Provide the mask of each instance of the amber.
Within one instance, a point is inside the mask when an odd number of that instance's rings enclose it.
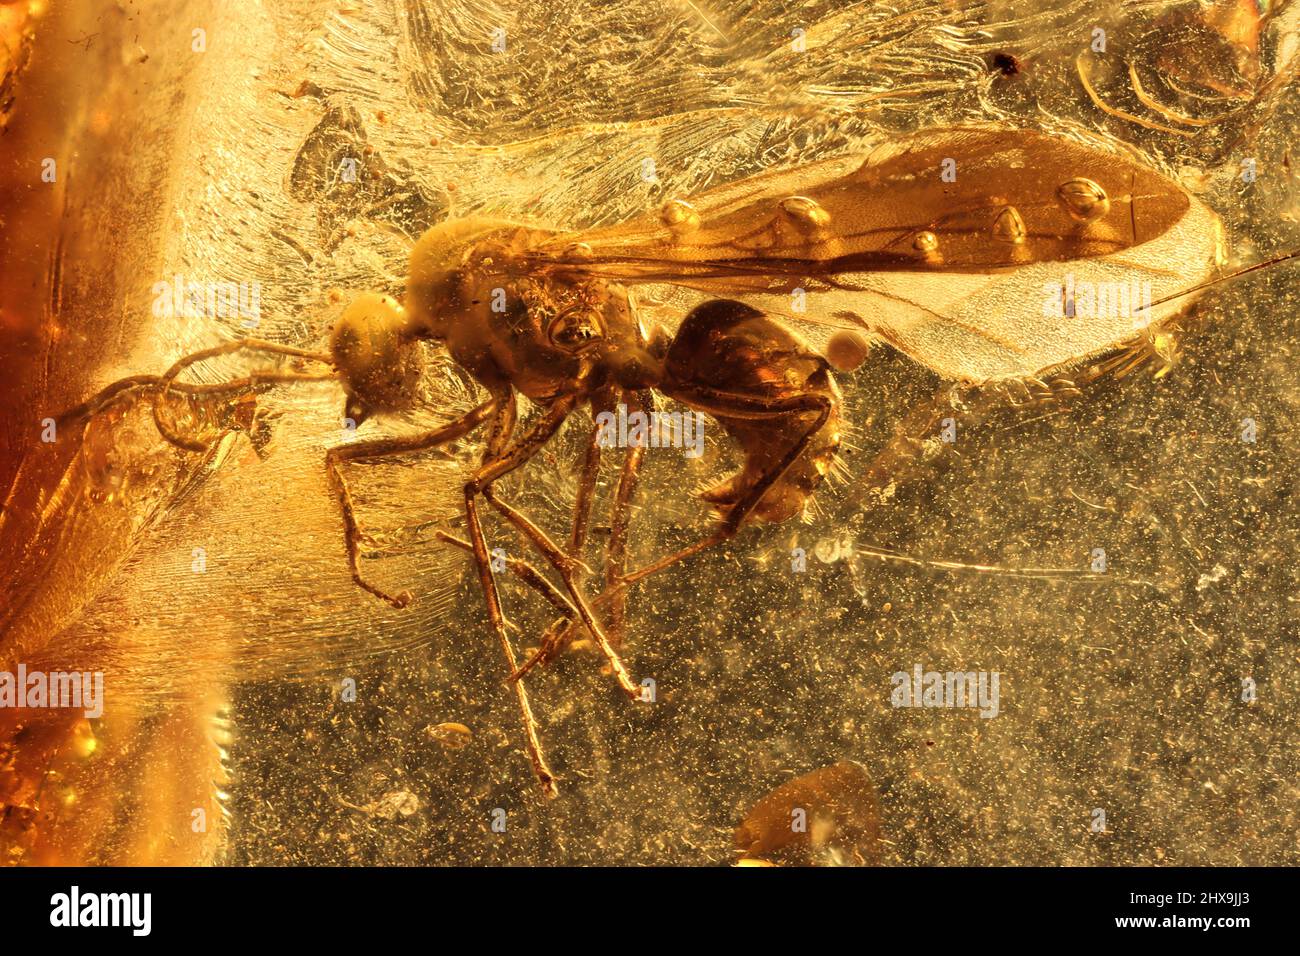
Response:
[[[1065,30],[1049,13],[959,2],[799,8],[768,0],[743,5],[547,2],[467,9],[447,3],[60,2],[0,5],[0,668],[104,674],[104,710],[0,706],[0,862],[15,864],[1291,865],[1297,858],[1294,822],[1300,719],[1285,676],[1294,672],[1295,436],[1295,260],[1225,278],[1297,247],[1295,4],[1144,4],[1082,4]],[[893,706],[890,676],[919,666],[959,677],[1000,674],[1000,707]],[[591,448],[596,414],[703,414],[702,455],[661,443]],[[620,581],[703,539],[807,436],[736,533],[620,589]],[[524,464],[485,487],[483,457],[554,424]],[[604,643],[580,619],[575,590],[598,617]],[[1105,51],[1090,46],[1092,24],[1109,26]]]

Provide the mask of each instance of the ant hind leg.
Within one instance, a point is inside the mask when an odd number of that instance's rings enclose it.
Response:
[[[692,403],[728,417],[759,420],[775,418],[801,412],[817,412],[816,420],[773,467],[760,476],[728,510],[722,522],[714,531],[695,543],[629,573],[618,575],[594,603],[597,609],[606,609],[625,599],[626,588],[681,561],[732,538],[767,492],[803,453],[829,418],[832,408],[831,399],[821,394],[803,394],[780,398],[742,395],[699,386],[677,388],[677,396],[690,399]],[[552,640],[562,645],[572,640],[574,631],[582,622],[572,620],[568,622],[557,621],[547,630],[556,632]],[[629,483],[627,493],[630,501],[631,487]]]

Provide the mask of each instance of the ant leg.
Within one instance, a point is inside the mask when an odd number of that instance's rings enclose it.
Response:
[[[761,420],[801,412],[817,412],[817,419],[776,464],[756,480],[728,513],[716,530],[696,543],[623,576],[620,581],[624,585],[632,584],[734,536],[744,521],[770,489],[803,453],[829,418],[833,406],[830,397],[818,394],[807,394],[781,398],[745,396],[700,386],[678,387],[673,392],[693,404],[729,418]]]
[[[601,428],[593,422],[591,434],[584,452],[575,502],[574,515],[568,554],[580,561],[586,541],[592,503],[601,460],[601,450],[598,440]],[[518,680],[536,665],[554,660],[562,648],[553,644],[551,638],[554,632],[554,624],[543,635],[535,652],[512,675],[512,680]],[[548,601],[562,612],[559,621],[565,624],[579,615],[577,610],[543,577],[542,583],[551,593],[543,592]],[[555,602],[557,597],[563,601],[568,610]],[[580,577],[582,569],[580,565],[575,571],[575,576]],[[532,575],[537,573],[530,566],[524,565]],[[540,590],[537,584],[532,584],[535,590]]]
[[[496,459],[486,462],[466,487],[467,499],[472,493],[480,494],[515,526],[528,537],[561,577],[584,624],[588,627],[609,664],[620,686],[631,698],[640,699],[641,689],[634,683],[578,587],[576,571],[582,562],[564,553],[542,530],[523,514],[499,498],[491,487],[494,481],[530,460],[554,434],[576,405],[576,396],[566,396],[553,403],[543,416],[509,449]]]
[[[341,467],[344,463],[372,461],[379,458],[422,451],[464,436],[482,424],[495,406],[489,401],[456,420],[440,428],[414,436],[373,440],[332,447],[326,452],[326,470],[331,485],[341,505],[345,531],[345,542],[352,579],[360,587],[396,608],[404,608],[412,598],[408,590],[394,597],[365,581],[360,572],[358,564],[358,542],[361,536],[355,514],[355,507]]]
[[[500,457],[514,433],[517,422],[517,397],[514,389],[506,385],[494,385],[488,389],[502,411],[494,420],[480,462],[480,467]],[[528,564],[520,560],[508,558],[506,564],[513,572],[566,616],[571,612],[576,614],[572,606],[548,580]],[[473,553],[472,544],[438,531],[437,536],[446,542],[459,547],[466,547]]]
[[[489,387],[489,392],[499,409],[493,419],[485,445],[485,450],[480,462],[480,467],[499,457],[513,435],[517,420],[517,397],[512,387]]]
[[[832,408],[831,399],[822,395],[800,395],[783,398],[745,396],[705,387],[675,386],[674,397],[680,396],[692,404],[732,418],[765,419],[802,411],[818,413],[816,420],[778,462],[755,482],[732,508],[719,527],[700,541],[622,576],[601,594],[594,606],[600,609],[608,608],[620,599],[628,587],[681,561],[733,537],[749,513],[755,508],[769,488],[781,477],[806,449],[828,419]],[[562,626],[555,642],[563,644],[571,640],[577,620]]]
[[[509,470],[511,465],[492,475],[489,470],[500,463],[500,459],[491,463],[485,462],[464,488],[464,504],[472,551],[491,622],[499,640],[512,676],[518,669],[517,658],[506,631],[504,616],[489,557],[476,500],[485,480],[489,482]],[[525,731],[528,756],[545,797],[553,798],[559,794],[556,779],[545,760],[526,688],[521,680],[512,680]],[[491,403],[494,417],[490,441],[509,431],[513,424],[513,401],[503,402],[493,399]]]
[[[627,449],[616,492],[611,514],[611,529],[606,553],[605,588],[616,588],[615,596],[610,606],[607,619],[611,636],[621,644],[623,639],[626,608],[626,590],[617,587],[625,570],[631,506],[646,446],[639,444]],[[632,392],[626,396],[629,411],[645,411],[642,397]]]
[[[623,626],[626,607],[626,589],[618,583],[624,570],[630,507],[644,450],[640,445],[627,449],[620,475],[611,517],[611,533],[606,549],[605,592],[595,600],[593,607],[607,610],[606,626],[612,645],[621,645],[623,641]],[[545,631],[539,648],[515,673],[517,679],[539,664],[548,664],[561,654],[569,645],[575,636],[578,623],[572,614],[555,620]],[[638,398],[636,405],[628,407],[642,408]]]
[[[569,553],[576,558],[581,556],[586,542],[592,502],[598,477],[601,458],[601,448],[599,442],[600,426],[593,421],[591,433],[585,450],[575,503],[574,517],[569,545]]]
[[[561,592],[545,577],[528,563],[520,559],[508,558],[505,566],[524,583],[543,596],[562,616],[566,620],[577,616],[577,611],[565,595]],[[471,543],[440,530],[435,532],[435,537],[444,542],[472,554],[474,549]]]
[[[423,450],[468,434],[492,416],[492,432],[488,440],[489,446],[502,444],[513,430],[515,410],[513,393],[498,395],[454,422],[428,433],[405,439],[384,439],[332,448],[327,455],[327,469],[342,505],[350,565],[354,581],[364,589],[400,608],[410,601],[409,591],[393,597],[365,582],[360,576],[357,564],[357,545],[358,531],[351,496],[339,467],[345,461],[359,462],[392,455]],[[500,640],[512,673],[517,669],[516,657],[505,632],[504,620],[475,503],[467,488],[466,497],[466,514],[471,533],[471,543],[439,531],[438,537],[448,543],[468,549],[474,554],[487,601],[489,616]],[[554,775],[545,761],[526,689],[520,681],[513,681],[522,717],[530,762],[546,796],[553,797],[558,793]],[[553,586],[523,562],[516,562],[515,572],[540,589],[562,613],[575,613]]]
[[[621,688],[633,699],[641,699],[641,689],[632,679],[604,629],[598,621],[590,605],[580,591],[576,577],[579,563],[561,550],[542,530],[523,514],[502,500],[489,488],[484,488],[483,496],[528,537],[562,578],[583,623],[592,634]],[[538,661],[529,661],[530,667]]]
[[[489,386],[489,391],[503,412],[494,419],[480,463],[480,467],[500,457],[515,429],[517,422],[517,399],[513,388],[501,385]],[[528,585],[536,590],[563,614],[576,613],[571,604],[546,578],[525,562],[515,559],[507,559],[507,566]],[[446,543],[472,551],[472,544],[440,531],[435,534]]]
[[[601,451],[598,441],[600,429],[594,422],[584,454],[575,504],[574,521],[570,538],[569,555],[579,559],[586,541],[591,505],[599,470]],[[515,396],[512,388],[494,391],[502,401],[509,401],[512,410],[509,423],[490,437],[484,462],[500,457],[508,440],[513,433],[515,422],[514,418]]]

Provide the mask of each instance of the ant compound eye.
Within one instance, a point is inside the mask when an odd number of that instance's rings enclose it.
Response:
[[[579,353],[599,341],[605,333],[595,312],[573,310],[561,314],[552,321],[548,330],[548,337],[552,345],[566,352]]]

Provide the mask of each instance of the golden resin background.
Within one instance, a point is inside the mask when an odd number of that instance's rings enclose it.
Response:
[[[889,864],[1282,864],[1298,862],[1297,487],[1296,269],[1285,266],[1209,292],[1193,308],[1179,363],[1101,381],[1068,407],[1022,412],[979,396],[950,398],[932,373],[883,348],[843,384],[852,423],[846,481],[824,488],[807,522],[757,529],[638,588],[626,656],[635,675],[656,680],[658,702],[632,706],[582,650],[529,680],[543,736],[564,793],[543,802],[528,771],[511,694],[468,561],[434,541],[432,529],[454,523],[473,441],[418,460],[351,469],[375,581],[417,595],[413,607],[397,612],[351,585],[323,450],[340,439],[341,395],[333,384],[280,389],[259,398],[269,431],[231,434],[209,455],[186,455],[160,441],[144,406],[94,422],[83,442],[39,443],[40,423],[124,375],[161,372],[179,356],[244,333],[239,319],[155,317],[153,285],[173,279],[260,283],[259,337],[319,349],[344,301],[361,289],[401,293],[407,250],[422,229],[451,217],[483,212],[577,228],[607,224],[758,170],[862,150],[900,131],[971,121],[1096,130],[1178,180],[1223,216],[1239,263],[1300,247],[1295,6],[1067,3],[571,2],[52,0],[0,5],[0,363],[0,486],[11,490],[0,526],[0,665],[104,670],[108,707],[102,720],[0,712],[0,850],[7,862],[454,863],[726,863],[736,858],[732,832],[750,807],[791,777],[850,758],[867,770],[879,801],[880,859]],[[706,515],[688,491],[724,475],[732,460],[716,429],[698,463],[667,449],[648,454],[631,543],[641,559],[691,539]],[[890,674],[915,666],[1001,672],[1001,714],[890,708]],[[558,534],[567,524],[584,422],[574,422],[508,490]],[[929,446],[891,481],[866,467],[902,426],[939,406],[958,418],[958,443]],[[412,430],[472,405],[473,389],[444,362],[427,379],[428,411],[363,427],[370,434]],[[886,548],[926,561],[1086,571],[1094,547],[1107,550],[1108,574],[1027,576],[875,559],[860,550]],[[524,648],[550,619],[532,595],[507,582],[503,589]],[[1075,66],[1100,26],[1109,44],[1089,75],[1103,101],[1150,123],[1108,115],[1088,97]],[[1147,85],[1202,125],[1170,122],[1137,100],[1124,63],[1139,65]],[[250,366],[225,359],[202,367],[195,380],[222,381]],[[462,749],[431,729],[449,721],[472,732]],[[362,157],[358,183],[338,176],[347,156]],[[808,572],[791,573],[792,547],[809,549]],[[1256,443],[1240,441],[1243,418],[1259,422]],[[43,158],[57,160],[57,182],[41,182]],[[607,502],[615,467],[606,465],[598,510]],[[1106,810],[1107,832],[1091,832],[1093,808]]]

